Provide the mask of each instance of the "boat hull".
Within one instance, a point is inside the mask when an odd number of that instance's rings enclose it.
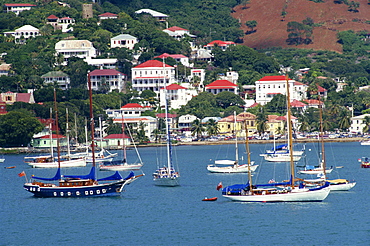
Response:
[[[61,168],[70,167],[83,167],[87,164],[85,159],[75,159],[77,160],[62,161],[60,162],[60,166]],[[56,160],[56,162],[51,162],[29,163],[30,167],[31,166],[34,168],[58,168],[59,166],[59,164]]]
[[[24,185],[24,189],[32,193],[37,197],[85,197],[116,196],[120,195],[124,186],[132,182],[134,180],[123,180],[116,182],[104,184],[91,185],[87,186],[69,187],[57,187],[59,186],[44,187],[31,183],[27,183]]]
[[[288,154],[269,154],[264,156],[264,159],[269,162],[286,162],[290,161],[290,155]],[[300,160],[302,156],[296,155],[294,156],[293,157],[293,161],[296,162]]]
[[[154,178],[154,184],[157,186],[165,186],[170,187],[179,186],[180,184],[180,178],[178,177],[164,177],[160,178]]]
[[[249,172],[249,168],[247,164],[244,165],[232,166],[221,167],[213,165],[208,165],[207,168],[208,171],[214,173],[245,173]],[[252,165],[251,167],[250,165],[250,169],[253,173],[257,169],[258,165]]]
[[[330,187],[328,187],[317,190],[300,189],[296,188],[289,192],[285,193],[276,194],[246,195],[224,195],[222,196],[233,201],[246,202],[320,202],[324,200],[328,195],[330,191]]]
[[[121,165],[100,165],[99,168],[100,171],[123,171],[136,170],[140,170],[142,166],[141,164],[123,164]]]
[[[311,170],[301,170],[297,172],[300,174],[321,174],[323,173],[323,169],[313,169]],[[326,169],[325,172],[327,174],[331,173],[333,169]]]

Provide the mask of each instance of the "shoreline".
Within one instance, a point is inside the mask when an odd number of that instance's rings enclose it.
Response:
[[[0,148],[0,154],[13,154],[36,153],[48,153],[50,148],[40,149],[33,149],[26,147],[14,147],[12,148]],[[183,142],[179,142],[172,145],[175,146],[183,146],[194,145],[192,146],[201,145],[215,145],[230,144],[234,144],[236,140],[222,140],[218,141],[205,141]],[[353,138],[342,138],[324,139],[324,142],[360,142],[366,139],[358,136]],[[166,146],[166,143],[152,143],[148,144],[136,145],[137,148],[151,147]],[[249,140],[249,144],[259,144],[274,143],[274,141],[274,140]],[[296,139],[293,143],[304,143],[319,142],[319,139]],[[287,141],[284,139],[275,140],[275,143],[278,144],[286,143]],[[105,148],[111,150],[121,150],[121,148],[116,147],[114,148]],[[243,140],[238,140],[238,144],[243,144],[246,142]],[[130,144],[129,148],[134,148]]]

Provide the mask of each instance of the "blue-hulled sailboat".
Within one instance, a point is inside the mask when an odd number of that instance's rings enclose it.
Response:
[[[55,176],[51,178],[47,178],[32,176],[31,181],[24,184],[24,189],[32,193],[37,197],[85,197],[108,196],[120,195],[124,187],[145,174],[135,176],[135,174],[131,171],[127,177],[123,178],[117,170],[113,175],[105,178],[97,179],[96,174],[95,153],[94,130],[94,120],[92,106],[92,93],[90,75],[88,78],[90,97],[90,112],[92,135],[91,133],[92,141],[91,147],[92,149],[93,165],[88,175],[62,175],[60,165],[60,151],[59,140],[57,141],[58,153],[58,159],[59,165]],[[56,123],[58,126],[58,115],[55,101]],[[56,94],[54,90],[54,98],[56,98]]]

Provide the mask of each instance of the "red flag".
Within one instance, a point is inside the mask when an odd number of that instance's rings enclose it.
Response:
[[[23,171],[17,175],[20,177],[22,177],[26,175],[24,171]]]
[[[222,182],[221,182],[217,185],[216,189],[219,190],[223,187]]]

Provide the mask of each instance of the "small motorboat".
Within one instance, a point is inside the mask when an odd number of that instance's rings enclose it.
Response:
[[[201,201],[216,201],[217,199],[217,197],[208,198],[206,197]]]
[[[6,167],[3,168],[7,169],[12,169],[16,167],[17,166],[10,166]]]

